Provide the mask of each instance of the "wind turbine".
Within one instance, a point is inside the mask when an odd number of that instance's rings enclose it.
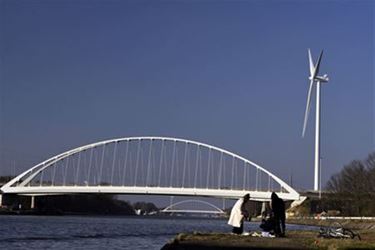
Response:
[[[316,83],[316,110],[315,133],[315,150],[314,173],[314,191],[319,191],[319,185],[320,179],[319,181],[320,161],[320,91],[321,93],[320,87],[321,83],[324,83],[329,81],[327,74],[322,75],[324,76],[319,76],[319,70],[322,57],[323,53],[323,49],[321,52],[317,61],[315,65],[314,65],[310,50],[308,48],[308,52],[310,71],[310,83],[308,92],[306,108],[305,113],[303,126],[302,137],[304,137],[306,129],[309,114],[311,103],[312,89]]]

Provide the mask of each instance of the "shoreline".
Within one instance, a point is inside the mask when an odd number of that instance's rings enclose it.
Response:
[[[3,209],[5,210],[0,210],[0,215],[8,215],[21,216],[25,215],[40,216],[122,216],[156,218],[177,218],[182,220],[197,219],[207,218],[208,217],[192,216],[168,216],[163,214],[147,215],[138,215],[123,213],[82,213],[72,212],[52,211],[24,210],[7,210]],[[336,218],[323,218],[317,219],[312,217],[310,218],[290,218],[286,220],[286,224],[299,225],[314,226],[319,227],[323,226],[325,227],[329,225],[334,222],[338,222],[345,227],[356,230],[370,229],[375,229],[375,220],[365,219],[356,219]],[[210,219],[227,221],[227,218],[220,217],[210,217]],[[261,219],[257,218],[254,218],[250,221],[253,223],[261,222]]]

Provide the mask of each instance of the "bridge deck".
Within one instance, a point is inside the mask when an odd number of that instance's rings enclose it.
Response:
[[[24,195],[36,195],[71,194],[86,194],[93,193],[116,194],[130,194],[134,195],[139,194],[157,195],[180,196],[195,196],[212,197],[234,199],[242,197],[245,193],[250,193],[251,199],[256,200],[269,200],[271,195],[270,191],[237,190],[217,189],[187,188],[159,187],[146,187],[124,186],[18,186],[14,187],[10,187],[2,190],[4,193]],[[278,193],[279,197],[286,200],[295,200],[300,198],[295,195],[288,193]]]

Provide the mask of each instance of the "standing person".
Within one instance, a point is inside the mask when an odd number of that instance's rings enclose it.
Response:
[[[232,232],[236,234],[242,234],[243,232],[243,222],[245,218],[250,218],[249,213],[246,208],[246,204],[250,199],[250,194],[246,194],[243,198],[241,198],[236,202],[231,211],[230,217],[228,221],[229,225],[233,226]]]
[[[270,205],[273,217],[274,217],[275,225],[275,232],[276,236],[284,237],[285,235],[285,206],[284,201],[280,198],[279,198],[275,192],[272,192]]]

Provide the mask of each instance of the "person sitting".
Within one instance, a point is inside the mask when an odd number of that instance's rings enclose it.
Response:
[[[245,219],[246,219],[250,220],[250,216],[248,211],[247,210],[246,206],[250,199],[250,194],[246,194],[243,198],[241,198],[236,202],[231,211],[229,221],[228,219],[228,224],[232,226],[233,227],[232,232],[233,233],[238,234],[242,234],[243,232],[243,223]]]
[[[263,236],[269,237],[270,235],[274,235],[275,231],[275,221],[273,217],[269,217],[267,218],[263,218],[259,227],[263,230],[262,235]]]

